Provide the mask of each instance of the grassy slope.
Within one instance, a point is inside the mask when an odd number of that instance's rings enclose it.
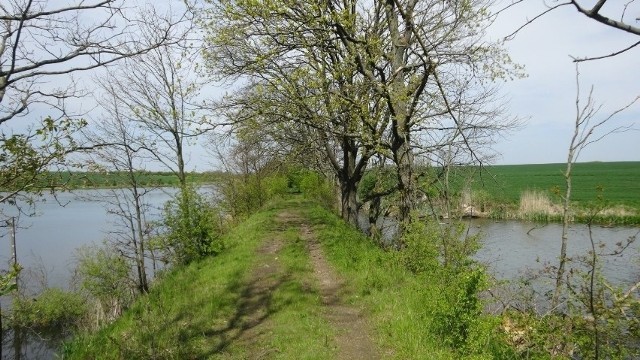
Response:
[[[296,200],[290,200],[253,217],[233,231],[226,240],[233,245],[223,255],[203,261],[171,274],[153,289],[150,295],[140,300],[121,320],[94,336],[81,337],[67,346],[67,359],[104,358],[247,358],[247,345],[234,343],[232,334],[215,331],[233,318],[252,265],[256,260],[256,250],[265,236],[272,236],[277,229],[287,244],[280,254],[291,278],[287,283],[274,290],[268,342],[264,348],[277,348],[279,352],[267,354],[266,358],[294,359],[331,359],[335,357],[331,340],[334,332],[319,315],[321,311],[317,290],[308,288],[310,272],[308,257],[296,231],[274,228],[273,215],[283,208],[308,218],[316,235],[323,245],[328,259],[346,280],[346,298],[352,305],[362,308],[369,318],[374,338],[384,352],[384,358],[403,359],[457,359],[463,357],[461,353],[442,345],[441,337],[433,332],[434,317],[444,300],[438,284],[426,278],[413,276],[396,263],[395,252],[384,252],[359,233],[322,208]],[[507,358],[496,331],[498,318],[482,318],[474,326],[466,356],[474,354],[473,358]]]
[[[363,305],[369,314],[371,325],[380,348],[385,349],[384,358],[395,359],[510,359],[515,357],[504,344],[501,333],[498,329],[500,319],[492,316],[482,316],[475,321],[471,328],[467,349],[453,349],[443,345],[443,339],[435,330],[438,315],[446,300],[443,296],[443,287],[449,285],[426,276],[413,275],[398,263],[395,251],[383,251],[364,235],[356,231],[335,216],[320,208],[316,207],[309,210],[308,215],[313,223],[313,228],[323,245],[328,259],[345,279],[349,279],[348,290],[351,303]]]
[[[573,173],[573,191],[572,198],[579,203],[593,201],[598,196],[598,187],[602,188],[604,198],[614,204],[623,204],[640,210],[640,162],[589,162],[589,163],[576,163]],[[496,198],[507,203],[517,203],[523,190],[539,190],[551,192],[554,187],[564,188],[563,172],[566,166],[565,164],[531,164],[529,165],[513,165],[491,166],[487,167],[488,174],[483,175],[482,182],[478,176],[475,181],[474,189],[483,188]]]
[[[311,272],[304,248],[295,232],[284,229],[275,229],[273,218],[276,208],[255,215],[232,231],[226,238],[229,248],[218,257],[207,259],[171,273],[153,287],[149,295],[142,298],[115,323],[96,334],[80,336],[65,346],[65,359],[129,359],[246,358],[247,347],[234,342],[243,328],[234,327],[235,322],[242,321],[238,306],[250,280],[252,267],[258,257],[256,250],[265,237],[271,236],[273,230],[279,230],[286,244],[281,254],[286,273],[291,275],[270,293],[268,318],[272,326],[268,346],[282,349],[278,357],[291,359],[306,358],[331,358],[332,346],[325,339],[331,338],[328,326],[319,315],[320,300],[317,293],[304,288],[303,283],[307,282]]]

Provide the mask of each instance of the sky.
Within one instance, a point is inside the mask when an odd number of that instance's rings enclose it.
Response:
[[[496,159],[495,164],[554,163],[566,161],[576,115],[576,82],[575,65],[570,56],[579,57],[605,55],[624,48],[640,40],[637,36],[614,29],[587,18],[572,7],[567,6],[555,10],[538,19],[520,31],[514,39],[505,44],[513,61],[525,66],[527,77],[504,84],[503,89],[508,111],[524,120],[523,126],[500,139],[494,148],[501,155]],[[640,46],[613,58],[580,63],[582,101],[584,102],[592,85],[595,102],[604,106],[594,121],[605,118],[613,111],[627,104],[640,94]],[[640,101],[613,119],[609,128],[634,124],[637,130],[609,135],[601,141],[591,145],[582,152],[577,161],[640,161]],[[500,39],[514,31],[524,23],[546,9],[545,2],[541,0],[526,0],[501,14],[490,29],[488,35],[494,39]],[[606,5],[602,11],[619,19],[621,9]],[[640,16],[640,6],[636,5],[626,11],[634,19]],[[612,5],[623,5],[626,1],[611,0]],[[581,1],[587,6],[595,1]],[[547,0],[547,4],[552,5],[558,2]],[[511,0],[505,0],[502,5],[509,4]]]
[[[513,80],[502,85],[502,92],[508,114],[522,118],[522,126],[498,139],[493,149],[500,155],[494,159],[494,164],[565,163],[575,117],[576,82],[575,67],[570,56],[582,57],[604,55],[624,48],[638,41],[640,37],[605,26],[578,13],[573,7],[566,6],[555,10],[532,23],[520,31],[514,39],[506,42],[505,46],[513,61],[525,66],[526,78]],[[595,121],[607,116],[611,112],[627,104],[640,94],[640,46],[613,58],[582,63],[580,67],[583,100],[593,84],[595,101],[604,106]],[[577,161],[640,161],[640,101],[610,122],[613,126],[635,125],[636,130],[611,135],[599,142],[591,145],[581,153]],[[487,32],[488,39],[496,40],[503,38],[546,9],[545,0],[524,0],[501,14]],[[215,169],[217,162],[205,148],[211,146],[200,140],[198,144],[191,144],[187,152],[187,170],[192,171],[205,171]],[[606,14],[619,17],[621,6],[628,1],[610,0],[603,10]],[[203,91],[218,96],[233,89],[213,86]],[[640,16],[640,3],[634,4],[627,11],[632,19]],[[496,10],[509,4],[514,0],[498,0]],[[78,78],[90,83],[91,74],[76,74]],[[78,101],[86,105],[80,112],[88,111],[86,98]],[[555,4],[557,0],[546,0],[548,4]],[[581,0],[589,5],[595,0]],[[47,114],[46,109],[33,112]]]

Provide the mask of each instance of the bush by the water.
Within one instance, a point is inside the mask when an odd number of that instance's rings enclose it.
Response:
[[[48,288],[35,298],[27,297],[16,297],[14,300],[10,320],[12,326],[22,328],[27,328],[37,330],[67,329],[76,325],[82,317],[84,317],[87,311],[86,299],[78,293],[74,292],[69,292],[56,288]]]
[[[221,238],[224,226],[221,211],[213,205],[211,200],[196,192],[193,188],[188,187],[183,189],[170,201],[165,205],[163,223],[166,231],[161,237],[162,250],[168,251],[171,262],[179,265],[183,265],[206,256],[219,254],[224,248],[224,244]]]

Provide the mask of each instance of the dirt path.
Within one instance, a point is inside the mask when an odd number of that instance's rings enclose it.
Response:
[[[337,330],[336,341],[339,359],[380,359],[375,345],[369,336],[370,331],[365,319],[360,311],[354,307],[344,303],[341,299],[343,284],[341,280],[327,261],[322,250],[311,229],[307,224],[301,224],[301,237],[306,241],[315,275],[318,280],[326,317],[332,326]]]
[[[286,245],[276,232],[258,249],[258,259],[244,288],[234,316],[223,330],[226,339],[220,349],[224,354],[227,347],[233,343],[242,347],[248,352],[243,355],[249,359],[268,359],[277,355],[278,349],[265,347],[270,331],[270,314],[279,310],[272,307],[271,298],[273,292],[290,279],[277,255]],[[288,212],[280,212],[276,218],[278,228],[283,230],[292,227],[299,229],[300,238],[305,241],[322,300],[322,315],[335,330],[336,359],[380,359],[375,346],[369,337],[368,326],[360,311],[344,303],[341,299],[343,283],[328,262],[310,227],[305,224],[305,219],[296,214]],[[227,353],[227,356],[233,357],[233,353]]]

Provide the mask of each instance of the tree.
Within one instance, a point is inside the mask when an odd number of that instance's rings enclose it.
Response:
[[[73,98],[81,94],[73,81],[59,87],[45,86],[47,82],[59,75],[67,76],[76,73],[102,67],[137,54],[144,53],[163,44],[172,42],[174,27],[185,19],[164,19],[156,23],[156,36],[152,39],[140,39],[137,24],[155,10],[150,7],[138,13],[132,13],[123,0],[76,1],[62,6],[56,6],[41,0],[17,0],[0,5],[0,105],[0,125],[14,118],[28,116],[34,104],[45,104],[68,115],[62,100]]]
[[[479,1],[429,2],[389,0],[377,2],[370,16],[378,27],[373,36],[359,42],[341,30],[337,31],[345,43],[349,43],[352,48],[358,48],[358,70],[369,78],[374,88],[381,93],[391,120],[390,149],[396,167],[399,195],[399,220],[402,228],[410,218],[410,213],[416,206],[415,148],[436,149],[443,145],[424,140],[436,138],[439,131],[451,129],[459,134],[454,139],[460,138],[474,159],[480,161],[470,140],[477,135],[473,131],[478,125],[466,127],[461,117],[469,113],[477,115],[476,119],[491,119],[490,115],[496,115],[495,110],[481,112],[476,105],[482,102],[487,107],[489,98],[483,86],[498,78],[511,76],[518,67],[512,68],[508,57],[498,45],[484,41],[481,36],[491,20],[485,2]],[[505,60],[499,65],[497,59]]]
[[[450,92],[472,96],[473,91],[461,92],[459,88],[467,85],[480,86],[482,81],[509,75],[510,64],[502,66],[495,59],[508,60],[497,45],[480,41],[480,36],[489,19],[482,2],[457,2],[375,1],[372,5],[355,1],[296,3],[229,1],[213,5],[212,17],[207,59],[211,68],[227,79],[243,78],[260,80],[270,87],[269,93],[277,92],[285,101],[278,105],[290,104],[283,117],[302,125],[301,129],[311,129],[325,148],[338,150],[340,157],[332,157],[331,151],[327,152],[327,162],[332,164],[343,193],[343,217],[354,220],[357,207],[356,190],[371,156],[380,153],[393,159],[396,165],[400,200],[398,206],[401,223],[409,220],[409,214],[416,204],[416,193],[412,134],[421,130],[428,131],[425,124],[444,118],[452,118],[463,137],[468,133],[457,120],[455,112],[465,108],[459,104],[475,104],[466,97],[464,103],[452,101]]]
[[[104,196],[100,196],[98,200],[105,202],[108,212],[116,217],[116,223],[119,229],[110,233],[108,239],[124,258],[133,260],[136,269],[138,290],[142,293],[148,292],[148,278],[146,268],[147,245],[151,236],[151,229],[146,217],[149,206],[145,200],[147,194],[151,189],[147,187],[143,187],[140,179],[144,170],[144,164],[154,158],[144,145],[145,134],[137,130],[132,122],[127,119],[121,111],[121,106],[117,96],[117,89],[111,85],[99,102],[105,114],[93,132],[87,134],[88,142],[105,145],[94,149],[91,155],[91,167],[102,172],[113,172],[122,175],[122,184],[116,189],[110,189]]]
[[[104,67],[135,55],[144,53],[161,45],[173,43],[176,35],[175,30],[187,19],[161,16],[153,7],[146,7],[143,11],[125,6],[126,0],[75,1],[62,5],[40,0],[17,0],[0,4],[0,123],[1,128],[0,147],[0,168],[4,188],[10,191],[9,196],[3,196],[1,200],[5,202],[25,190],[36,192],[53,184],[41,180],[43,170],[64,164],[66,154],[84,149],[72,139],[78,129],[86,125],[81,113],[71,111],[70,103],[86,94],[72,75]],[[156,37],[143,39],[138,34],[138,24],[153,17]],[[42,121],[35,120],[43,110],[47,114]],[[21,123],[9,120],[20,119]]]
[[[598,114],[602,107],[601,105],[596,105],[593,98],[593,88],[592,86],[584,105],[581,104],[582,99],[580,94],[579,71],[577,63],[576,66],[576,84],[577,90],[575,103],[576,113],[573,132],[568,150],[566,168],[563,174],[565,181],[565,191],[562,197],[563,203],[563,210],[562,214],[563,224],[561,240],[561,246],[559,258],[559,264],[556,275],[556,282],[551,304],[553,309],[557,306],[564,288],[565,267],[568,260],[567,255],[568,233],[571,215],[572,173],[573,167],[580,154],[585,148],[591,144],[599,141],[613,133],[628,130],[628,127],[617,127],[602,134],[596,134],[603,126],[608,124],[620,113],[627,109],[640,100],[640,96],[638,96],[626,105],[614,111],[601,119],[597,120]]]
[[[63,4],[42,0],[13,0],[0,3],[0,184],[3,194],[0,198],[2,204],[17,204],[16,199],[20,197],[32,204],[31,194],[39,195],[45,189],[53,189],[60,185],[55,178],[47,176],[48,171],[66,165],[67,154],[91,148],[76,142],[75,137],[80,129],[88,125],[80,113],[72,112],[69,104],[86,94],[73,76],[85,72],[103,67],[174,41],[174,30],[186,19],[160,16],[150,17],[159,13],[152,7],[148,7],[143,11],[125,6],[128,2],[123,0],[70,1]],[[151,39],[141,39],[137,32],[138,25],[147,18],[157,19],[154,25],[157,36]]]
[[[160,46],[140,55],[122,61],[114,71],[110,72],[108,78],[100,82],[103,88],[110,90],[117,100],[128,120],[138,124],[150,137],[143,144],[163,165],[177,176],[181,187],[186,186],[185,157],[184,153],[187,141],[193,139],[209,130],[205,123],[206,119],[201,107],[196,103],[202,84],[195,74],[195,61],[189,49],[166,46]],[[156,37],[152,22],[148,28],[143,28],[142,37],[149,38]],[[186,35],[191,29],[186,27],[182,32]]]
[[[278,127],[295,131],[297,135],[283,134],[289,140],[299,140],[299,146],[314,145],[316,153],[324,152],[325,164],[340,182],[342,217],[353,224],[357,221],[357,185],[364,173],[368,161],[385,127],[378,100],[373,95],[366,81],[354,68],[352,56],[335,36],[331,27],[332,17],[321,3],[290,3],[284,6],[278,2],[268,1],[256,3],[240,1],[229,1],[213,4],[205,19],[216,19],[208,23],[209,31],[206,58],[209,68],[227,80],[242,77],[248,79],[249,85],[225,107],[236,109],[230,112],[235,123],[260,116],[271,126],[277,123],[286,125]],[[350,22],[353,27],[357,18],[352,16]]]

